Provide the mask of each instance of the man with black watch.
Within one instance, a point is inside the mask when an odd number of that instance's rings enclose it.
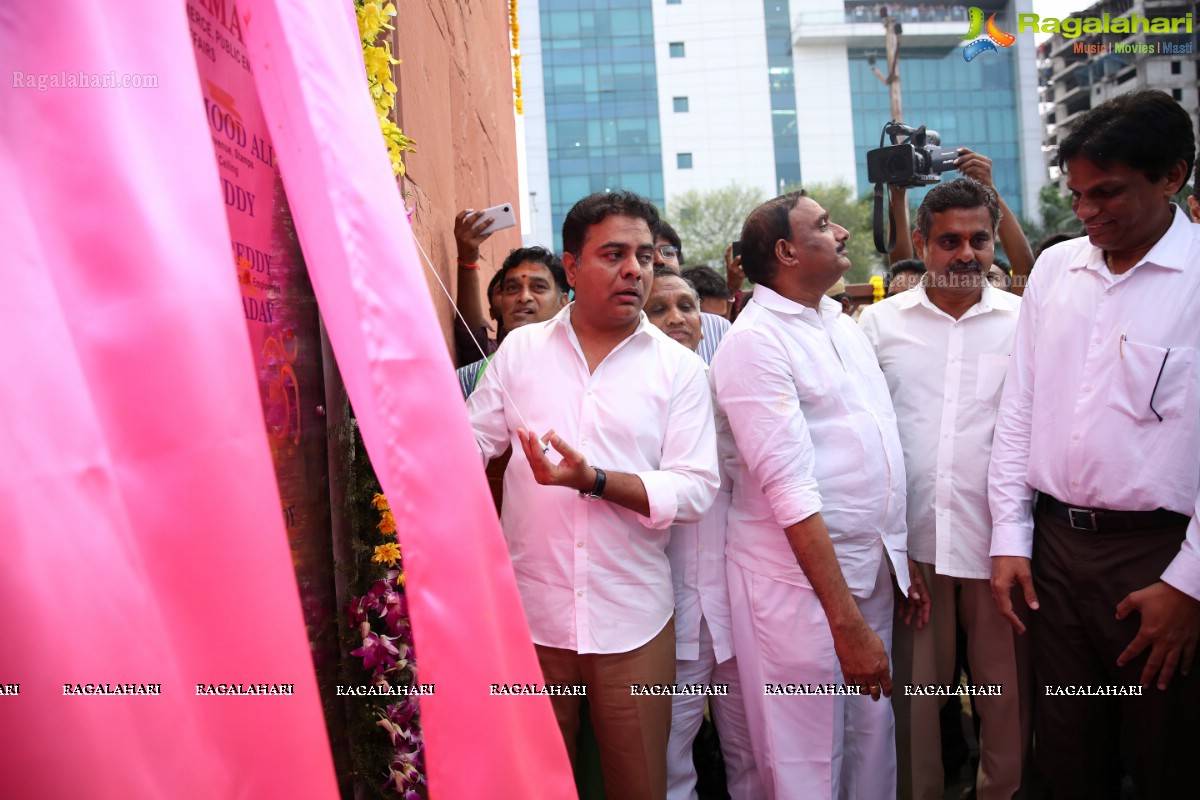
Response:
[[[580,490],[580,495],[586,499],[602,499],[606,482],[606,473],[601,468],[593,468],[596,475],[595,480],[590,490]]]
[[[649,202],[625,191],[592,194],[575,205],[564,220],[562,261],[577,298],[551,320],[511,331],[467,403],[472,426],[485,461],[513,446],[513,456],[505,472],[501,522],[546,685],[586,685],[591,721],[599,745],[606,792],[610,798],[666,798],[666,757],[672,706],[670,694],[635,694],[630,687],[675,682],[674,595],[666,547],[673,522],[696,522],[714,502],[719,483],[712,403],[702,360],[649,323],[641,310],[650,291],[657,211]],[[550,696],[572,762],[579,725],[580,696],[566,692]]]

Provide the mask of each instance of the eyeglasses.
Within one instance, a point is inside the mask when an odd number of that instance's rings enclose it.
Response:
[[[678,258],[679,249],[670,245],[663,245],[656,248],[658,252],[664,259]]]

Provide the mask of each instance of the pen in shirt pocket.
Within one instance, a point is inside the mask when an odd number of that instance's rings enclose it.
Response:
[[[1126,339],[1126,335],[1122,334],[1119,340],[1119,356],[1123,361],[1123,345]]]

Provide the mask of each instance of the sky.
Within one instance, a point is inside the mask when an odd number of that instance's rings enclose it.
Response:
[[[1042,17],[1064,18],[1077,11],[1081,11],[1094,4],[1095,0],[1033,0],[1033,12]],[[1039,44],[1051,35],[1038,33],[1035,37],[1035,41]]]

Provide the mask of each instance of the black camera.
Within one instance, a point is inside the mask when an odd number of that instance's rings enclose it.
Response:
[[[940,174],[954,169],[953,163],[959,155],[955,149],[945,149],[940,146],[940,137],[937,132],[921,127],[914,129],[901,123],[891,122],[885,126],[883,133],[891,138],[893,145],[869,151],[866,155],[868,181],[872,183],[885,183],[900,187],[912,187],[934,184],[940,181]],[[905,142],[898,142],[901,136],[907,136]]]

